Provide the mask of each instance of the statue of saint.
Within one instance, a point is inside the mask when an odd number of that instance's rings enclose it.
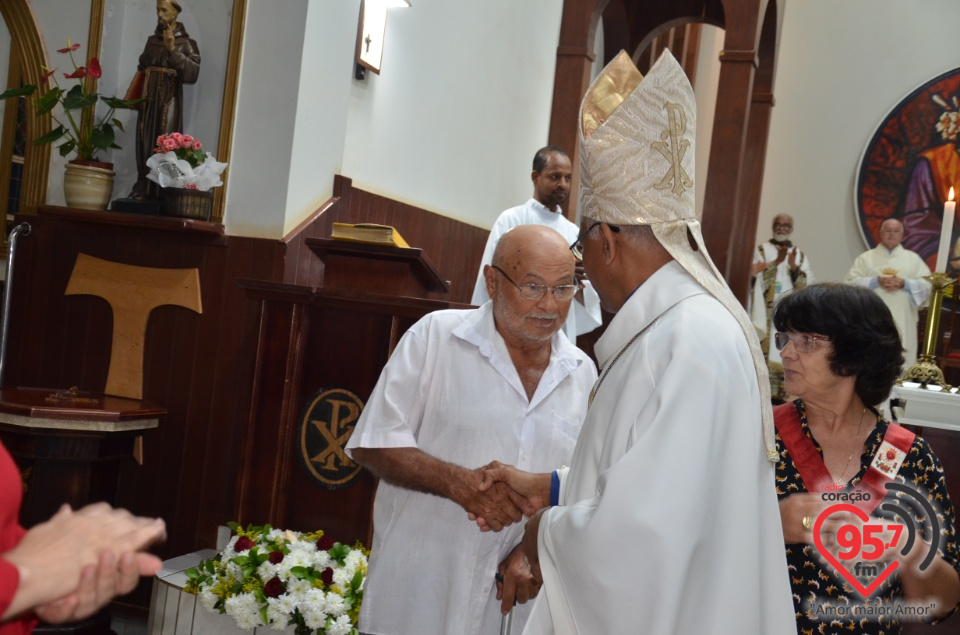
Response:
[[[197,43],[191,39],[177,18],[183,8],[178,2],[169,0],[158,0],[156,4],[158,23],[154,35],[150,36],[139,59],[138,73],[142,74],[142,87],[139,96],[147,99],[140,106],[137,123],[136,140],[136,154],[138,179],[130,195],[132,199],[159,198],[159,185],[147,179],[148,168],[145,161],[153,154],[158,136],[174,132],[183,132],[183,84],[194,84],[198,78],[201,60]]]

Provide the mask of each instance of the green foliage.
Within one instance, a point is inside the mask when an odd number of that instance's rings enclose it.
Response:
[[[38,97],[33,101],[36,115],[52,114],[58,105],[62,108],[64,122],[54,114],[53,118],[57,125],[52,131],[33,140],[37,146],[65,139],[58,147],[59,154],[64,157],[75,152],[79,160],[96,160],[100,152],[109,148],[117,149],[115,127],[123,131],[122,124],[113,116],[116,109],[134,107],[144,99],[125,100],[114,97],[104,97],[93,91],[86,92],[85,77],[99,78],[101,73],[99,61],[92,57],[85,66],[77,66],[72,53],[79,45],[71,45],[68,40],[68,47],[57,52],[68,53],[75,72],[68,74],[64,73],[65,78],[77,80],[77,84],[65,90],[59,85],[55,72],[48,69],[41,82],[43,86]],[[9,89],[0,94],[0,100],[35,96],[38,86],[33,84]],[[96,119],[96,106],[101,101],[109,108],[100,119]]]

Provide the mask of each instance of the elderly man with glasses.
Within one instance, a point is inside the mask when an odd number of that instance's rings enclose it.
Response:
[[[752,288],[748,300],[748,311],[761,340],[761,347],[767,358],[771,388],[771,395],[774,403],[782,403],[789,397],[784,390],[784,372],[779,350],[770,344],[772,316],[775,303],[792,290],[802,288],[814,282],[814,276],[807,257],[791,240],[794,218],[785,214],[778,214],[773,221],[773,235],[770,240],[759,245],[754,253],[751,284]]]
[[[483,277],[491,300],[477,309],[436,311],[419,320],[400,340],[371,395],[346,450],[381,479],[374,504],[374,538],[360,621],[360,631],[371,634],[474,634],[499,632],[502,607],[534,597],[540,589],[518,547],[523,524],[513,524],[539,507],[501,484],[481,493],[482,467],[495,460],[532,471],[544,471],[568,464],[586,411],[589,392],[597,376],[593,362],[560,332],[577,289],[574,260],[562,235],[538,224],[511,228],[501,239]],[[480,533],[465,512],[486,518],[497,532]],[[526,616],[526,606],[517,606],[513,623],[518,633]]]

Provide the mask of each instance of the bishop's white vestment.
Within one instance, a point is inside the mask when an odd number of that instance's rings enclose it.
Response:
[[[366,405],[346,449],[414,447],[445,461],[473,469],[495,460],[534,472],[546,472],[569,463],[586,408],[588,394],[597,374],[592,360],[558,332],[551,339],[551,358],[532,399],[528,397],[505,344],[495,327],[491,302],[475,310],[440,310],[423,317],[401,338]],[[501,617],[494,579],[499,564],[520,541],[524,523],[514,524],[500,532],[482,533],[457,503],[440,497],[402,488],[381,480],[374,503],[374,536],[360,619],[360,631],[372,635],[498,635]],[[518,633],[529,609],[529,604],[517,607],[515,621]]]
[[[931,291],[931,283],[921,278],[931,273],[926,264],[917,254],[898,245],[891,251],[881,244],[858,256],[845,279],[845,283],[872,288],[889,308],[897,325],[905,351],[905,368],[909,368],[916,360],[918,347],[917,323],[920,309],[928,303]],[[886,274],[894,274],[905,280],[905,286],[901,290],[891,291],[881,288],[878,277]]]
[[[490,264],[496,246],[501,236],[510,229],[517,226],[533,224],[547,226],[564,236],[568,243],[572,243],[579,234],[579,228],[565,217],[559,207],[555,213],[535,199],[531,198],[525,204],[504,211],[498,218],[491,229],[480,265],[471,302],[478,307],[490,299],[487,293],[483,273],[484,266]],[[572,343],[576,343],[576,336],[595,330],[602,322],[599,297],[588,280],[583,280],[582,302],[576,299],[571,305],[571,309],[563,330]]]
[[[594,348],[603,369],[568,471],[561,475],[560,505],[547,510],[541,520],[538,545],[544,582],[524,634],[787,635],[797,634],[774,480],[774,465],[768,460],[761,431],[761,404],[754,359],[737,319],[675,262],[670,262],[641,285],[618,312]]]

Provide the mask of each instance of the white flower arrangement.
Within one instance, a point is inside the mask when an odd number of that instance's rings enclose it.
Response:
[[[352,548],[327,538],[323,532],[300,533],[250,525],[245,528],[234,523],[228,524],[236,534],[216,557],[186,571],[188,582],[185,591],[198,595],[200,602],[208,611],[230,615],[241,630],[267,625],[279,631],[293,624],[297,635],[358,635],[357,622],[362,600],[368,553],[359,543]]]
[[[168,135],[160,135],[157,139],[157,144],[152,154],[145,163],[150,170],[146,177],[164,188],[179,188],[206,191],[223,184],[220,176],[228,165],[217,161],[213,156],[203,151],[201,142],[192,136],[175,132]]]

